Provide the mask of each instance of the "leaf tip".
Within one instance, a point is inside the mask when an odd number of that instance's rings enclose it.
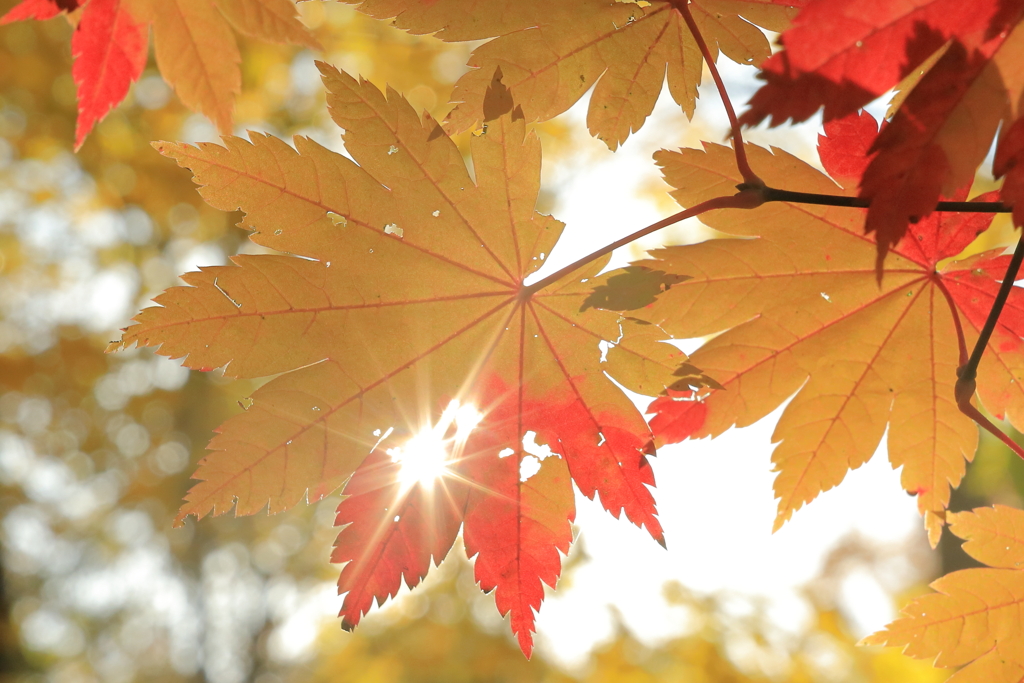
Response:
[[[937,547],[942,535],[943,529],[946,523],[944,511],[937,511],[927,510],[924,514],[924,523],[930,547],[934,550]]]
[[[164,156],[172,156],[172,149],[178,147],[175,143],[159,140],[161,141],[152,141],[150,144],[157,152]]]
[[[74,153],[79,152],[84,143],[86,138],[91,131],[92,130],[94,121],[83,122],[81,112],[76,124],[75,141],[73,148]]]
[[[323,60],[315,60],[314,63],[318,70],[320,71],[322,79],[326,80],[328,78],[336,77],[341,78],[344,72],[343,72],[333,65]]]
[[[521,650],[527,660],[531,660],[534,645],[533,640],[533,633],[526,629],[525,629],[517,633],[517,639]]]
[[[887,645],[887,631],[879,631],[866,636],[856,643],[857,647],[872,646],[878,645],[883,646]]]
[[[780,509],[773,524],[772,532],[773,534],[778,532],[792,516],[792,509],[782,509],[780,504]]]

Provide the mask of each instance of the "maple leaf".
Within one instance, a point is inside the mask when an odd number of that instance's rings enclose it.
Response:
[[[993,175],[1004,178],[1001,194],[1003,201],[1013,207],[1013,219],[1016,225],[1024,227],[1024,119],[1019,118],[1010,126],[1001,132],[1001,138],[993,162]]]
[[[91,0],[84,8],[78,25],[72,37],[72,53],[75,59],[72,74],[77,87],[79,111],[75,135],[75,148],[79,149],[93,126],[106,115],[111,108],[124,99],[131,84],[139,78],[145,65],[147,55],[148,27],[134,19],[126,8],[126,0]]]
[[[78,6],[75,0],[23,0],[0,19],[0,25],[30,19],[45,20],[55,17],[63,11],[74,11]]]
[[[875,3],[868,5],[857,0],[809,0],[778,39],[783,48],[763,63],[760,77],[767,82],[752,98],[741,122],[753,125],[769,117],[775,126],[789,119],[803,122],[823,106],[826,121],[849,115],[894,87],[948,41],[955,38],[968,52],[983,44],[998,23],[1005,22],[1006,3],[985,1],[967,4],[953,0],[927,0],[911,3]]]
[[[958,355],[957,318],[962,319],[965,335],[973,342],[988,313],[1008,258],[998,250],[951,262],[992,220],[985,214],[936,214],[914,225],[888,258],[880,285],[875,283],[875,243],[862,230],[865,210],[772,202],[750,212],[718,211],[702,215],[703,222],[729,234],[757,239],[717,239],[694,245],[657,250],[633,267],[689,277],[659,295],[654,303],[629,314],[657,324],[677,337],[692,338],[718,334],[693,354],[692,361],[725,388],[697,393],[681,389],[653,401],[651,427],[663,442],[717,435],[731,427],[753,424],[792,397],[774,432],[775,495],[779,499],[776,529],[821,492],[838,485],[849,471],[871,458],[887,429],[888,454],[894,467],[902,466],[901,485],[916,496],[935,543],[951,487],[959,483],[978,440],[975,424],[958,411],[954,396]],[[818,139],[822,164],[843,189],[823,174],[782,151],[747,146],[755,169],[762,176],[798,190],[828,194],[852,192],[878,128],[867,113],[826,124],[826,135]],[[990,411],[1019,425],[1024,423],[1022,334],[1024,330],[1024,293],[1014,288],[981,365],[977,393]],[[722,194],[740,181],[730,149],[705,143],[705,151],[659,152],[656,156],[676,199],[686,207]]]
[[[113,106],[125,97],[132,82],[138,79],[145,65],[148,28],[134,19],[125,6],[131,0],[93,0],[82,8],[72,39],[72,53],[75,59],[72,74],[78,91],[79,113],[76,125],[75,146],[77,150],[96,122],[102,119]],[[0,25],[29,19],[42,20],[50,19],[63,12],[76,11],[80,6],[76,0],[23,0],[0,19]]]
[[[81,14],[72,37],[73,75],[78,91],[79,114],[76,129],[75,149],[80,148],[93,126],[124,99],[132,82],[137,80],[145,66],[148,49],[148,25],[153,24],[156,59],[162,75],[186,106],[210,117],[222,133],[230,133],[233,101],[241,86],[240,56],[232,29],[253,37],[274,42],[300,44],[319,50],[319,44],[297,18],[293,0],[72,0],[24,0],[0,19],[0,24],[30,19],[47,20],[62,12],[81,8]]]
[[[956,682],[973,681],[1017,683],[1024,678],[1024,622],[1021,618],[1021,606],[1024,600],[1024,511],[1001,505],[958,513],[946,513],[951,532],[967,541],[962,546],[965,552],[990,567],[961,570],[945,575],[930,585],[937,592],[919,597],[902,610],[904,615],[879,632],[866,637],[861,644],[902,646],[905,654],[913,657],[933,659],[936,667],[966,666],[948,680]]]
[[[480,3],[469,0],[445,0],[431,4],[366,0],[357,8],[376,17],[397,17],[396,25],[416,33],[436,31],[443,40],[498,37],[475,50],[468,64],[472,69],[457,82],[451,100],[458,104],[448,117],[447,128],[456,132],[474,128],[484,120],[483,99],[496,67],[505,73],[504,80],[529,121],[547,120],[565,111],[596,84],[588,112],[589,131],[614,149],[641,126],[652,111],[667,75],[669,90],[675,101],[692,116],[703,66],[700,49],[673,0],[655,0],[651,3],[580,0],[558,3]],[[800,0],[757,0],[748,3],[729,0],[694,0],[688,6],[713,55],[720,51],[741,64],[757,64],[770,54],[770,45],[758,26],[782,31]]]
[[[381,603],[405,582],[413,586],[450,547],[460,524],[482,588],[496,588],[499,611],[512,613],[511,623],[526,654],[532,647],[533,620],[546,584],[553,585],[569,542],[574,511],[570,478],[582,492],[664,540],[652,497],[651,433],[632,403],[605,375],[638,363],[625,382],[663,389],[680,381],[675,369],[685,357],[673,346],[623,336],[618,314],[594,308],[579,312],[606,260],[592,263],[537,291],[524,283],[557,242],[563,224],[533,211],[539,189],[540,145],[496,77],[489,102],[495,117],[471,143],[475,183],[457,148],[428,114],[421,118],[404,99],[321,63],[332,118],[342,128],[349,159],[298,136],[294,148],[272,137],[224,138],[225,146],[158,143],[156,148],[192,170],[207,202],[223,210],[243,209],[253,242],[290,255],[239,255],[230,266],[207,268],[183,276],[188,286],[169,289],[139,314],[113,349],[136,343],[200,369],[223,367],[227,377],[256,377],[282,373],[253,394],[251,407],[223,424],[198,469],[177,521],[192,515],[284,510],[303,498],[317,501],[350,479],[337,521],[344,525],[334,558],[349,562],[341,574],[345,626],[355,625],[375,599]],[[452,400],[484,414],[478,429],[460,438],[462,455],[451,460],[443,511],[425,509],[429,491],[398,484],[400,472],[380,451],[396,455],[424,430],[446,434]],[[533,477],[521,468],[534,456],[523,449],[529,431],[558,455],[544,460]],[[599,344],[603,340],[614,344],[604,362]],[[696,370],[683,379],[700,384]]]
[[[880,258],[904,236],[908,224],[932,212],[940,195],[949,195],[971,181],[1002,122],[999,146],[1004,164],[997,172],[999,177],[1024,154],[1020,144],[1010,144],[1006,132],[1022,116],[1021,99],[1024,94],[1024,24],[1024,2],[988,0],[976,3],[936,0],[918,3],[875,3],[868,8],[852,0],[811,0],[780,39],[785,49],[764,62],[762,76],[767,82],[754,96],[740,122],[753,125],[770,116],[773,126],[787,119],[804,120],[824,105],[825,120],[845,116],[890,89],[943,48],[943,52],[915,84],[872,149],[876,153],[860,181],[860,196],[872,200],[865,227],[870,232],[877,232]],[[1019,204],[1024,194],[1013,180],[1001,197],[1008,204]],[[1023,224],[1024,208],[1014,214],[1018,225]]]

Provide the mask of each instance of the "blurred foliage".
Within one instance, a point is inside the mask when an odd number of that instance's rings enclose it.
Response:
[[[333,535],[333,502],[273,518],[221,519],[172,531],[169,523],[212,430],[254,386],[220,381],[216,373],[190,375],[173,362],[142,350],[108,356],[103,352],[115,329],[184,271],[225,261],[227,255],[252,247],[232,224],[239,218],[210,209],[199,197],[188,175],[150,148],[150,140],[216,139],[209,121],[182,108],[153,67],[147,70],[126,101],[101,124],[78,155],[70,154],[75,108],[67,21],[60,18],[46,22],[25,22],[0,28],[0,501],[5,609],[0,631],[0,675],[17,680],[86,681],[179,680],[243,681],[305,652],[331,603],[333,568],[325,562]],[[377,83],[390,82],[439,115],[469,51],[427,38],[409,37],[338,5],[304,2],[304,17],[326,47],[324,58],[345,64]],[[311,52],[253,42],[243,43],[244,83],[236,114],[239,135],[249,127],[282,135],[307,134],[338,150],[341,140],[328,118]],[[15,3],[1,0],[0,14]]]
[[[766,616],[763,603],[742,604],[738,612],[734,595],[698,595],[675,583],[665,586],[665,600],[687,613],[686,632],[655,645],[643,644],[620,623],[612,640],[599,646],[582,668],[564,672],[539,658],[528,664],[493,615],[493,601],[474,590],[471,567],[465,560],[449,561],[431,575],[424,586],[366,622],[363,628],[339,640],[334,627],[324,629],[316,663],[295,669],[288,681],[318,683],[467,683],[475,681],[538,683],[810,683],[818,680],[839,683],[939,683],[949,674],[889,649],[857,647],[841,610],[833,604],[837,585],[851,570],[878,562],[881,558],[856,539],[834,550],[822,574],[806,589],[814,617],[799,634],[783,634]]]
[[[658,644],[642,643],[623,627],[579,669],[570,671],[540,655],[525,662],[496,615],[491,598],[477,594],[467,561],[450,561],[429,577],[424,588],[380,611],[354,634],[342,634],[333,620],[335,568],[326,563],[338,497],[272,517],[218,518],[172,530],[169,523],[211,432],[257,384],[221,381],[217,373],[190,373],[149,351],[103,354],[114,330],[185,271],[255,248],[233,224],[240,218],[208,208],[185,173],[150,149],[150,140],[213,140],[215,131],[207,120],[181,107],[153,67],[146,71],[126,100],[99,125],[77,156],[70,153],[76,109],[66,20],[0,26],[0,531],[3,571],[0,598],[0,680],[55,683],[208,680],[215,683],[307,681],[543,681],[632,682],[689,681],[935,681],[946,675],[892,652],[855,648],[849,625],[834,600],[839,588],[826,571],[807,594],[814,616],[801,632],[784,634],[758,608],[736,615],[729,597],[695,595],[678,586],[667,587],[666,598],[689,615],[687,631]],[[306,135],[335,150],[341,141],[328,117],[314,61],[318,58],[397,90],[440,119],[471,47],[406,34],[333,2],[301,2],[302,17],[325,47],[323,55],[243,39],[243,91],[236,104],[236,134],[252,129],[283,136]],[[1024,468],[986,440],[963,485],[970,495],[1001,502],[1024,493]],[[541,125],[547,168],[587,163],[569,155],[578,139],[564,122]],[[0,0],[0,15],[16,3]],[[550,192],[540,209],[551,211]]]

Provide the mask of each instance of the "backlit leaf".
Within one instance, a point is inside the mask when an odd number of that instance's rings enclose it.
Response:
[[[72,51],[75,57],[72,73],[78,89],[79,114],[75,136],[75,147],[79,148],[96,122],[102,119],[114,105],[124,99],[132,82],[136,81],[141,74],[146,62],[148,46],[148,27],[135,19],[126,9],[127,0],[92,0],[84,9],[78,26],[72,37]]]
[[[394,19],[394,25],[415,34],[434,34],[439,39],[452,42],[486,39],[534,26],[548,16],[563,9],[559,4],[553,4],[545,0],[489,0],[485,3],[478,0],[434,0],[430,3],[419,0],[340,0],[348,4],[356,5],[359,11],[379,19]]]
[[[600,342],[608,342],[655,374],[669,375],[685,357],[668,344],[659,349],[623,340],[617,314],[594,308],[580,311],[605,261],[599,260],[534,293],[524,284],[557,242],[562,224],[533,210],[539,187],[540,146],[517,109],[489,123],[484,133],[471,139],[475,183],[456,147],[428,115],[420,116],[400,97],[321,64],[332,118],[343,128],[348,159],[299,136],[293,148],[272,137],[225,138],[225,146],[158,143],[157,148],[192,170],[207,202],[224,210],[242,209],[253,241],[285,254],[235,256],[232,265],[185,274],[186,287],[171,288],[137,316],[116,347],[138,343],[199,369],[222,367],[231,378],[280,374],[254,393],[248,409],[222,425],[177,518],[224,513],[234,506],[237,514],[285,510],[303,498],[318,500],[351,478],[338,523],[352,523],[341,534],[335,558],[347,562],[340,586],[351,593],[342,612],[353,625],[372,603],[393,595],[401,579],[413,585],[444,554],[463,519],[467,549],[477,557],[477,577],[484,589],[497,588],[499,610],[508,612],[524,652],[531,649],[534,613],[543,595],[541,582],[553,585],[569,541],[573,506],[571,482],[615,515],[623,514],[664,543],[651,492],[651,436],[644,419],[604,372],[624,362],[603,363]],[[380,452],[397,453],[426,430],[448,431],[445,409],[453,400],[481,411],[483,420],[451,460],[449,495],[432,496],[452,514],[424,508],[425,492],[397,485],[400,472]],[[529,431],[553,451],[536,473],[523,470]],[[452,490],[466,484],[470,490],[465,505]],[[441,516],[432,534],[422,532],[433,514]],[[489,99],[504,103],[508,96],[498,91]],[[700,384],[696,369],[684,381]]]
[[[660,397],[651,405],[653,429],[663,442],[717,435],[731,427],[753,424],[792,397],[774,432],[775,493],[779,501],[776,528],[819,493],[840,484],[848,470],[859,467],[873,455],[886,431],[890,462],[901,468],[904,489],[917,495],[921,512],[941,515],[977,444],[977,427],[956,409],[953,389],[958,352],[954,314],[961,318],[969,344],[973,343],[989,309],[1008,258],[997,251],[947,263],[989,225],[991,214],[937,214],[914,225],[887,261],[880,286],[875,279],[875,243],[863,233],[864,210],[772,202],[750,212],[718,211],[701,218],[715,229],[752,239],[713,240],[695,245],[658,250],[633,266],[690,277],[658,295],[656,303],[628,314],[658,325],[678,339],[716,335],[694,354],[691,361],[724,387],[695,396],[691,391]],[[1024,329],[1024,295],[1014,290],[980,367],[978,396],[990,411],[1021,425],[1024,417],[1020,380],[1024,373],[1020,334]],[[657,156],[678,201],[688,207],[741,182],[728,148],[705,144],[705,151],[660,152]],[[877,128],[870,115],[864,114],[828,124],[819,146],[824,167],[843,185],[857,177]],[[771,183],[808,192],[849,194],[824,175],[782,151],[747,146],[756,172]]]
[[[207,115],[223,134],[231,131],[233,101],[241,87],[240,56],[232,28],[252,37],[273,42],[300,44],[316,49],[320,45],[298,19],[293,0],[40,0],[23,0],[0,20],[0,24],[31,19],[47,20],[64,11],[82,9],[72,40],[72,52],[75,58],[73,76],[78,89],[79,115],[76,133],[76,148],[80,147],[91,128],[124,99],[131,83],[138,79],[147,60],[149,24],[153,25],[156,60],[164,79],[175,89],[184,104]]]
[[[667,0],[638,4],[599,0],[574,0],[569,3],[551,5],[545,15],[514,31],[503,25],[500,36],[475,50],[469,62],[471,70],[459,80],[451,99],[458,104],[449,116],[448,125],[454,132],[473,128],[483,121],[483,97],[496,67],[505,74],[504,80],[529,121],[547,120],[565,111],[593,87],[587,122],[591,133],[614,149],[640,128],[653,109],[667,75],[669,92],[690,117],[693,112],[703,66],[702,55],[680,12]],[[757,64],[771,54],[768,41],[755,23],[776,29],[784,27],[796,2],[696,0],[688,5],[713,55],[720,51],[738,63]]]
[[[1021,146],[1012,142],[1006,133],[1022,116],[1024,41],[1024,2],[988,0],[971,3],[943,0],[909,3],[864,3],[851,0],[811,0],[780,39],[785,48],[764,63],[762,76],[768,83],[756,93],[741,121],[753,125],[771,116],[773,126],[787,119],[804,120],[824,105],[825,120],[844,117],[896,85],[926,62],[931,65],[924,74],[916,74],[910,92],[900,94],[901,103],[888,126],[874,143],[875,156],[860,180],[860,196],[872,200],[865,227],[870,232],[877,232],[880,257],[903,237],[909,223],[930,213],[941,195],[949,196],[972,180],[1002,123],[997,154],[1006,161],[995,171],[999,177],[1024,156]],[[1002,198],[1009,204],[1019,203],[1022,194],[1016,180],[1008,182]],[[1015,222],[1023,223],[1019,210]]]
[[[1024,512],[1004,505],[948,515],[951,531],[966,540],[963,549],[981,561],[999,568],[980,568],[961,570],[944,576],[930,585],[936,592],[919,597],[904,608],[903,615],[883,630],[864,639],[863,644],[900,646],[907,655],[923,659],[933,659],[937,667],[967,666],[949,680],[961,683],[967,681],[1007,683],[1020,681],[1024,674],[1024,626],[1020,617],[1024,596],[1024,572],[1019,569],[1024,563]]]
[[[29,19],[42,20],[51,19],[66,9],[56,0],[23,0],[0,18],[0,25]]]

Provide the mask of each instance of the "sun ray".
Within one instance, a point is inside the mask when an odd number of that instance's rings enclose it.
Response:
[[[451,401],[445,409],[436,424],[426,426],[416,433],[404,444],[387,449],[386,453],[400,466],[398,476],[403,494],[417,485],[429,490],[436,481],[452,475],[449,466],[460,457],[470,435],[484,417],[472,404],[463,404],[456,399]]]

